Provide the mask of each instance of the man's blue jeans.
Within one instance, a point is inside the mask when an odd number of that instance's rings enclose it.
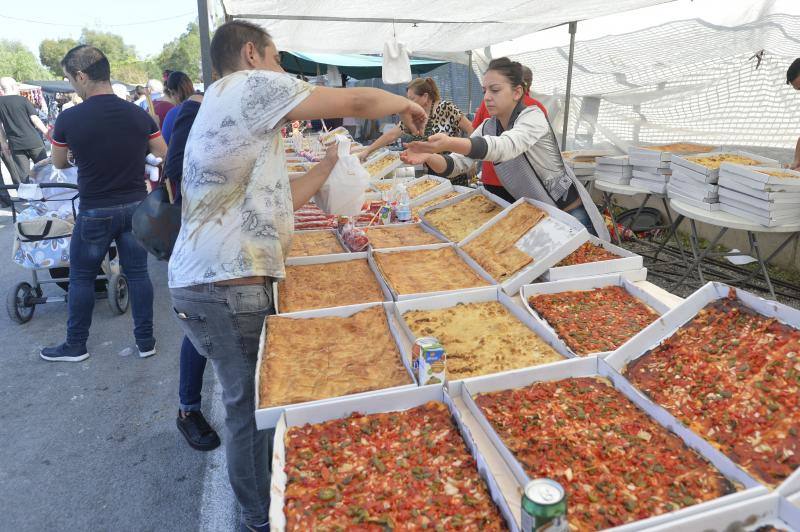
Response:
[[[68,304],[67,345],[84,346],[88,340],[95,300],[95,279],[112,241],[116,242],[122,271],[127,277],[134,324],[134,335],[137,342],[153,339],[153,288],[148,274],[147,251],[138,244],[131,231],[132,215],[139,202],[92,209],[80,209],[73,232],[70,245],[70,263]]]
[[[199,353],[187,336],[184,336],[180,353],[180,372],[179,391],[180,407],[184,412],[197,411],[201,411],[201,395],[204,375],[207,359]]]

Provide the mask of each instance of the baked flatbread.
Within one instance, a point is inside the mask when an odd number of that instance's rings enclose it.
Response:
[[[366,259],[361,259],[321,264],[285,266],[286,278],[278,284],[278,299],[279,311],[283,313],[364,303],[379,302],[385,299],[377,279]]]
[[[486,286],[490,284],[476,273],[455,251],[451,246],[430,250],[402,251],[387,253],[376,252],[373,256],[376,264],[385,281],[400,295],[444,291]]]

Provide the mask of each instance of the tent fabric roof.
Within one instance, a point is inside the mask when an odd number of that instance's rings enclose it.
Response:
[[[301,73],[308,76],[313,76],[327,73],[327,65],[336,66],[341,73],[356,79],[380,78],[382,74],[382,58],[378,56],[333,54],[311,54],[295,52],[282,52],[282,66],[286,71],[297,74]],[[411,59],[411,69],[413,73],[425,73],[445,64],[445,61]]]
[[[396,36],[397,40],[406,44],[412,53],[443,53],[461,52],[483,47],[572,21],[597,17],[667,2],[672,0],[569,0],[535,0],[527,2],[516,0],[495,0],[491,3],[447,0],[407,0],[401,3],[394,0],[355,0],[348,2],[332,2],[320,0],[297,0],[290,2],[271,0],[221,0],[227,15],[257,22],[270,32],[279,48],[301,52],[340,53],[381,53],[385,42]]]

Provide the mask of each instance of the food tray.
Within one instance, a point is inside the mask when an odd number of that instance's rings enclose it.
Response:
[[[337,241],[342,247],[342,251],[339,253],[319,255],[300,256],[292,257],[287,257],[287,261],[298,258],[304,258],[306,259],[311,258],[326,257],[330,255],[348,255],[351,253],[348,247],[344,243],[341,239],[341,236],[337,230],[333,229],[311,229],[307,230],[296,230],[293,232],[302,232],[305,234],[311,233],[322,232],[332,233],[336,236]]]
[[[686,156],[672,155],[671,161],[673,165],[685,168],[704,175],[710,176],[718,176],[722,166],[718,169],[710,169],[704,166],[684,158]],[[734,151],[720,151],[704,153],[703,156],[710,156],[724,154],[731,154],[749,158],[764,163],[763,166],[775,167],[779,166],[779,162],[773,159],[767,158],[743,151],[736,150]],[[723,166],[730,163],[722,163]]]
[[[283,510],[285,489],[288,481],[285,472],[285,445],[284,438],[288,428],[309,423],[319,423],[333,419],[345,418],[354,412],[369,414],[405,410],[419,406],[431,401],[438,401],[446,404],[452,414],[452,418],[476,462],[479,473],[487,485],[487,488],[511,532],[518,532],[519,528],[503,495],[494,474],[478,448],[472,435],[462,419],[461,414],[441,385],[433,385],[407,390],[390,390],[373,393],[371,397],[358,397],[352,396],[322,405],[293,407],[288,409],[280,416],[275,429],[272,463],[271,495],[269,513],[272,530],[285,530],[286,518]]]
[[[530,296],[559,293],[571,291],[583,291],[612,286],[621,286],[633,297],[647,305],[659,314],[662,315],[669,311],[670,307],[657,298],[637,286],[623,274],[605,275],[576,279],[570,279],[543,283],[531,284],[523,286],[520,293],[523,304],[535,319],[544,325],[554,335],[559,336],[554,328],[530,306],[528,300]],[[572,358],[594,356],[604,357],[610,355],[610,351],[579,355],[567,346]]]
[[[730,163],[723,163],[721,169],[728,173],[741,176],[757,182],[765,184],[786,185],[792,187],[800,187],[800,172],[787,169],[780,168],[775,165],[769,164],[762,166],[747,166]],[[783,172],[793,177],[783,177],[773,176],[757,171],[756,168],[766,168],[773,169],[779,169]]]
[[[684,195],[700,200],[713,200],[714,203],[718,199],[719,193],[719,189],[718,185],[708,184],[701,184],[694,181],[686,180],[682,177],[674,177],[670,181],[671,186],[683,192]]]
[[[742,187],[732,187],[723,185],[720,189],[720,194],[739,201],[750,204],[765,210],[781,209],[788,210],[800,211],[800,194],[781,192],[773,192],[759,191],[761,196],[754,196],[749,194],[742,190]]]
[[[630,179],[630,186],[637,187],[643,189],[648,192],[652,194],[666,194],[666,182],[658,182],[647,179],[635,178]]]
[[[553,206],[527,198],[521,198],[508,207],[459,243],[458,248],[462,248],[511,212],[516,205],[526,202],[546,212],[549,216],[532,228],[515,244],[517,248],[532,257],[535,260],[501,283],[501,288],[509,295],[515,295],[523,285],[531,282],[574,251],[582,244],[588,240],[589,234],[585,227],[573,217]],[[476,264],[482,274],[488,275],[480,265]]]
[[[732,174],[722,173],[719,178],[719,185],[726,188],[764,200],[771,201],[800,202],[800,187],[790,187],[783,185],[763,184]]]
[[[690,206],[712,212],[721,210],[719,202],[709,203],[685,196],[668,184],[667,189],[668,198],[677,200]]]
[[[352,137],[347,129],[342,126],[336,128],[325,132],[320,133],[319,140],[323,145],[327,145],[333,142],[335,135],[342,135],[353,141]]]
[[[667,524],[652,528],[650,532],[666,532],[672,530],[679,530],[683,532],[740,531],[754,531],[763,526],[772,526],[785,530],[800,530],[800,508],[795,507],[786,499],[774,494],[767,494],[726,507],[679,519]]]
[[[617,176],[622,176],[631,177],[633,169],[631,165],[614,165],[598,164],[595,168],[595,174],[599,174]]]
[[[595,172],[595,182],[600,181],[616,185],[628,185],[630,182],[631,176],[614,176],[606,174],[599,173]]]
[[[634,169],[632,172],[632,178],[642,179],[653,182],[658,183],[667,183],[670,179],[670,175],[653,173]]]
[[[394,314],[397,329],[402,333],[398,336],[398,343],[401,352],[406,361],[410,363],[412,347],[416,337],[402,316],[406,312],[414,310],[433,310],[453,307],[461,303],[471,303],[491,301],[497,301],[504,305],[512,314],[566,359],[575,356],[562,340],[557,336],[553,330],[527,312],[517,304],[501,290],[496,287],[490,287],[467,292],[462,292],[397,302],[394,306]],[[459,393],[457,390],[465,379],[448,380],[447,385],[451,395]],[[520,370],[511,370],[505,372],[497,373],[497,375],[509,374]]]
[[[503,208],[507,208],[511,203],[489,192],[482,187],[453,198],[451,198],[431,207],[422,210],[419,214],[421,221],[433,232],[449,242],[447,237],[441,233],[431,224],[426,219],[425,214],[434,210],[446,207],[467,199],[475,195],[482,195],[491,201],[499,205]],[[473,235],[469,235],[464,239],[468,238]]]
[[[672,176],[682,178],[685,180],[694,182],[700,184],[716,184],[718,180],[718,176],[716,173],[712,174],[706,174],[700,173],[688,168],[674,164],[672,164]]]
[[[735,205],[730,205],[735,202],[730,200],[723,198],[720,204],[720,210],[741,218],[750,223],[762,225],[766,227],[776,227],[785,225],[796,226],[800,226],[800,216],[792,218],[776,218],[775,215],[768,215],[768,213],[758,214],[753,212],[751,209],[745,208],[739,203]]]
[[[603,165],[620,166],[630,166],[630,160],[628,155],[618,155],[614,156],[602,156],[595,159],[596,165],[599,166]]]
[[[680,305],[674,308],[634,337],[604,360],[617,371],[622,372],[628,364],[644,355],[670,337],[681,327],[692,320],[704,307],[713,302],[727,297],[730,290],[734,290],[739,303],[766,317],[773,317],[794,328],[800,328],[800,311],[778,302],[764,299],[743,290],[718,282],[709,282],[683,301]],[[781,484],[778,489],[784,496],[800,492],[800,469],[798,469]],[[666,409],[656,405],[665,415],[669,415]],[[636,394],[644,400],[645,395],[637,390]]]
[[[429,296],[471,291],[480,290],[487,287],[480,287],[424,293],[407,294],[401,295],[396,293],[393,287],[380,274],[380,270],[377,266],[374,260],[374,255],[381,253],[390,253],[405,252],[428,249],[437,249],[447,247],[454,247],[456,254],[474,271],[491,285],[497,284],[470,256],[452,243],[447,242],[445,243],[376,250],[371,252],[368,259],[374,271],[378,272],[381,283],[387,287],[394,301],[401,301]],[[435,231],[431,231],[432,234],[438,235]]]
[[[373,181],[381,179],[389,174],[404,164],[400,158],[395,152],[387,151],[376,158],[371,159],[361,164],[368,173],[369,171],[368,166],[384,159],[390,158],[395,159],[392,163],[373,174],[370,174],[370,180]]]
[[[619,531],[639,530],[658,525],[668,524],[682,517],[700,514],[711,509],[723,508],[749,500],[766,493],[765,489],[727,458],[700,438],[680,425],[675,419],[667,415],[645,398],[639,395],[624,378],[597,357],[569,360],[508,373],[466,379],[461,386],[461,396],[466,406],[509,467],[521,490],[530,479],[522,466],[502,441],[473,399],[476,394],[524,387],[536,382],[558,380],[575,377],[599,377],[607,379],[620,392],[642,410],[655,422],[680,437],[686,445],[705,458],[730,480],[744,487],[741,491],[675,511],[634,522],[612,529]]]
[[[800,202],[796,202],[788,203],[765,200],[746,195],[734,190],[723,187],[719,190],[720,201],[749,211],[758,214],[781,216],[786,214],[795,215],[800,215]]]
[[[635,159],[641,161],[653,162],[647,165],[654,166],[663,162],[669,162],[675,152],[664,149],[653,149],[656,148],[666,148],[667,146],[663,144],[632,146],[628,149],[628,153],[632,161]],[[697,149],[697,151],[683,152],[683,154],[690,154],[705,153],[715,149],[711,146],[691,143],[685,143]]]
[[[545,280],[550,281],[594,276],[620,272],[639,271],[643,268],[643,258],[639,255],[601,239],[593,235],[589,235],[588,242],[599,246],[621,258],[567,266],[553,266],[546,271],[543,276]]]
[[[375,224],[369,227],[364,227],[367,237],[369,237],[369,228],[400,228],[414,226],[419,226],[422,230],[438,239],[443,243],[447,243],[439,234],[433,231],[428,227],[420,223],[397,223],[393,224],[389,224],[383,225],[379,224]],[[413,246],[401,246],[403,247],[385,248],[380,248],[380,251],[385,250],[393,249],[402,250],[406,250]],[[369,249],[370,251],[374,250],[379,251],[378,249],[374,249],[370,240]]]
[[[372,262],[368,260],[369,252],[356,252],[354,253],[346,253],[316,256],[298,257],[290,258],[286,260],[286,266],[300,265],[322,264],[355,260],[367,260],[371,270],[376,277],[379,285],[384,296],[384,301],[392,301],[392,294]],[[272,284],[274,306],[277,314],[283,314],[280,310],[280,306],[278,286],[278,281]]]
[[[274,427],[283,412],[287,407],[301,405],[315,407],[342,399],[335,397],[310,401],[290,405],[284,405],[260,408],[260,369],[263,359],[264,349],[267,337],[266,318],[261,333],[259,345],[259,352],[255,375],[255,417],[257,428],[262,430]],[[378,305],[382,306],[386,315],[392,337],[398,345],[401,334],[397,329],[397,325],[393,320],[391,303],[368,303],[359,305],[296,312],[280,315],[285,318],[304,319],[335,316],[342,317],[349,317],[356,313]],[[411,383],[387,389],[403,389],[416,388],[417,380],[410,366],[404,358],[402,361],[411,378]],[[375,396],[376,390],[351,394],[344,397],[350,398]]]

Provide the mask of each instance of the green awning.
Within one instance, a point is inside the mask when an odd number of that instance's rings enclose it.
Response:
[[[302,74],[306,76],[314,76],[327,73],[327,65],[336,66],[341,73],[355,79],[360,79],[380,78],[382,74],[382,57],[356,54],[345,55],[341,54],[310,54],[294,52],[281,52],[281,66],[288,72],[295,74]],[[447,63],[446,61],[410,59],[412,73],[423,74]]]

